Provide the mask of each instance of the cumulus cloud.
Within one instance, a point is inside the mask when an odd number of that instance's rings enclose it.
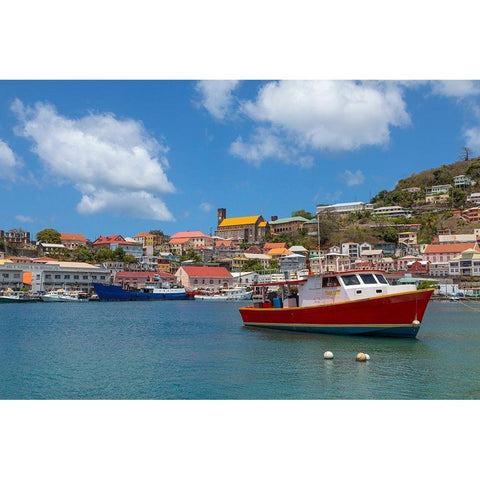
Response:
[[[228,113],[233,103],[234,98],[232,94],[233,90],[238,86],[239,81],[235,80],[203,80],[196,83],[196,90],[201,94],[201,103],[203,106],[211,115],[220,120],[224,119]]]
[[[199,206],[200,210],[204,211],[205,212],[210,212],[212,210],[213,206],[210,204],[206,202],[201,202]]]
[[[480,93],[480,81],[464,80],[449,80],[445,81],[431,81],[432,89],[432,93],[436,95],[458,98],[462,98],[470,96],[479,95]]]
[[[231,146],[231,153],[258,164],[262,160],[276,156],[291,163],[296,163],[291,157],[299,157],[299,152],[311,150],[349,151],[370,145],[384,145],[389,142],[391,127],[402,127],[411,123],[402,94],[401,86],[393,82],[314,81],[277,81],[268,83],[259,90],[256,100],[243,102],[240,108],[245,115],[256,123],[257,132],[247,145],[240,137]],[[289,150],[285,148],[286,143],[291,146]]]
[[[353,186],[362,184],[365,180],[365,176],[361,170],[357,170],[356,172],[352,172],[349,170],[344,170],[346,171],[342,174],[340,176],[345,183],[349,186]]]
[[[19,121],[16,133],[32,141],[32,150],[38,155],[48,172],[56,178],[73,184],[83,195],[76,209],[85,215],[106,211],[158,220],[173,220],[172,214],[158,195],[174,192],[175,188],[166,175],[168,147],[159,142],[147,132],[141,122],[130,119],[117,119],[112,113],[90,114],[78,119],[68,118],[59,114],[53,106],[45,103],[38,103],[33,107],[24,106],[21,101],[17,100],[11,106]]]
[[[20,214],[16,214],[14,218],[20,222],[23,223],[34,223],[36,220],[33,218],[32,217]]]
[[[21,166],[19,161],[12,150],[5,142],[0,139],[0,178],[13,181],[17,178],[17,169]]]

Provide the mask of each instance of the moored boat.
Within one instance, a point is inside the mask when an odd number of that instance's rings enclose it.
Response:
[[[66,291],[62,289],[57,290],[53,290],[40,296],[41,301],[46,302],[84,302],[88,301],[88,297],[86,293],[74,291]]]
[[[160,300],[181,300],[191,298],[183,287],[176,285],[172,285],[167,282],[147,282],[143,288],[127,290],[117,285],[109,285],[97,283],[92,284],[100,301],[137,301]]]
[[[309,275],[303,279],[275,283],[283,290],[287,289],[286,295],[257,302],[252,306],[239,308],[245,326],[323,333],[413,337],[417,335],[427,306],[434,289],[417,290],[416,285],[390,285],[381,271],[370,270],[339,272],[320,275]],[[294,285],[299,292],[295,295],[287,295]],[[273,284],[258,284],[264,292]]]
[[[252,299],[252,292],[247,290],[245,287],[232,287],[234,288],[224,289],[220,293],[208,294],[195,294],[194,296],[196,300],[209,301],[246,301]]]
[[[16,291],[9,289],[8,290],[0,294],[0,303],[14,303],[35,302],[39,302],[39,296],[28,293]]]

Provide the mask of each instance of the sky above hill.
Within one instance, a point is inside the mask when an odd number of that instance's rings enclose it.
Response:
[[[314,212],[316,204],[356,201],[366,202],[380,190],[393,188],[398,180],[416,172],[456,161],[464,145],[480,156],[480,83],[471,81],[231,81],[165,81],[0,81],[0,229],[23,228],[34,233],[51,227],[63,232],[83,233],[92,240],[99,236],[120,233],[126,236],[158,228],[169,234],[185,230],[199,230],[210,234],[216,227],[217,207],[227,208],[227,216],[256,215],[286,217],[299,208]]]

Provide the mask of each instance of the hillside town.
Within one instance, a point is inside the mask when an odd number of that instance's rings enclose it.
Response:
[[[402,189],[405,194],[414,195],[417,202],[409,208],[399,205],[386,205],[381,200],[374,203],[352,202],[317,206],[314,215],[302,209],[286,217],[271,216],[269,220],[256,212],[246,212],[244,217],[228,217],[226,208],[219,208],[215,230],[209,234],[199,231],[181,231],[168,235],[159,229],[138,233],[130,237],[114,231],[91,240],[81,233],[67,233],[49,229],[38,232],[34,241],[31,233],[20,229],[0,230],[0,290],[8,289],[41,292],[62,288],[74,289],[91,295],[94,282],[118,285],[127,288],[141,288],[148,282],[159,279],[179,284],[191,291],[214,292],[237,285],[249,285],[256,282],[298,278],[301,274],[368,269],[385,271],[391,282],[414,283],[431,280],[443,285],[445,292],[462,286],[475,290],[480,277],[480,238],[479,211],[480,191],[463,195],[467,208],[452,209],[455,198],[450,194],[459,189],[470,190],[478,183],[465,175],[454,176],[452,184],[425,186],[423,202],[417,200],[423,194],[418,186]],[[433,213],[445,222],[454,228],[440,228],[430,222]]]

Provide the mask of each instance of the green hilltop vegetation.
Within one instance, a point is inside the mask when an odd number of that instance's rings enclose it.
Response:
[[[473,207],[466,200],[469,193],[480,192],[480,156],[470,158],[467,153],[462,160],[413,174],[407,178],[400,180],[392,191],[382,190],[370,200],[377,207],[398,205],[412,211],[411,217],[383,218],[376,217],[370,212],[355,213],[348,216],[325,215],[320,218],[320,243],[322,249],[349,241],[360,243],[367,242],[374,248],[377,243],[398,241],[398,233],[405,230],[404,224],[420,224],[418,235],[418,243],[430,243],[439,231],[449,231],[453,234],[458,233],[471,233],[474,228],[480,228],[480,223],[469,223],[453,217],[453,211]],[[294,234],[269,235],[269,241],[285,241],[288,247],[298,243],[310,249],[317,247],[317,238],[302,230]],[[443,203],[427,204],[425,200],[425,189],[434,185],[444,185],[451,184],[448,200]],[[477,183],[465,189],[453,188],[454,176],[466,175]],[[292,216],[299,215],[309,219],[315,216],[304,210],[292,212]],[[421,188],[418,192],[409,192],[405,189],[414,187]]]

